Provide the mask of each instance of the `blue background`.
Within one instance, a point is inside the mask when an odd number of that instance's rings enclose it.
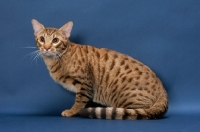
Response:
[[[29,54],[37,49],[25,48],[26,47],[35,46],[33,31],[31,23],[31,19],[35,18],[47,27],[55,27],[59,28],[71,19],[74,23],[74,27],[71,35],[70,40],[77,43],[85,44],[112,49],[129,55],[141,61],[153,69],[162,81],[169,95],[169,109],[165,119],[155,122],[159,124],[158,130],[162,130],[167,127],[173,130],[196,130],[200,123],[200,118],[194,118],[200,115],[200,80],[200,36],[200,0],[148,0],[104,0],[100,1],[88,0],[61,0],[57,1],[41,0],[28,1],[22,0],[15,1],[9,0],[2,0],[0,3],[0,115],[3,115],[0,119],[0,130],[6,130],[7,126],[13,126],[13,128],[20,128],[20,124],[14,125],[17,121],[34,119],[42,123],[43,119],[39,120],[32,118],[37,115],[46,115],[44,121],[46,121],[53,115],[58,117],[54,120],[63,122],[65,119],[69,124],[72,119],[75,123],[89,123],[91,120],[79,118],[58,118],[62,110],[70,108],[74,102],[74,94],[64,89],[52,80],[42,59],[40,58],[34,60],[34,57]],[[124,128],[137,124],[136,130],[146,130],[144,126],[151,126],[152,121],[147,121],[140,123],[135,121]],[[115,129],[112,126],[113,121],[106,121],[109,125],[105,126],[107,130]],[[172,127],[161,125],[163,120],[164,124],[168,123]],[[26,118],[18,117],[20,115],[26,115]],[[183,119],[188,120],[188,122],[182,122]],[[100,120],[100,124],[106,123]],[[175,123],[180,123],[177,125],[172,125]],[[181,129],[181,125],[186,127]],[[10,115],[19,115],[14,117]],[[75,129],[74,127],[67,129]],[[53,121],[48,124],[53,124]],[[125,121],[120,123],[122,125]]]

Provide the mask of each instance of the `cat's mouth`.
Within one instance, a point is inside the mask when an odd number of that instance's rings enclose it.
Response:
[[[56,53],[49,51],[42,51],[42,54],[46,56],[53,56],[51,57],[56,56]]]

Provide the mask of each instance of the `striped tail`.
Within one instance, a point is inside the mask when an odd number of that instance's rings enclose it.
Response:
[[[165,113],[166,113],[168,108],[168,104],[167,97],[161,97],[160,99],[156,101],[156,102],[153,106],[148,109],[133,109],[115,108],[111,107],[103,108],[102,107],[88,108],[83,109],[79,112],[80,116],[87,118],[91,118],[106,119],[122,119],[127,120],[144,119],[158,119],[162,118]]]

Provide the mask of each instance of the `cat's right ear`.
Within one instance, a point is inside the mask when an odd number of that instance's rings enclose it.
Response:
[[[36,20],[34,19],[33,18],[31,22],[33,27],[34,33],[34,34],[36,37],[38,33],[44,29],[44,26]]]

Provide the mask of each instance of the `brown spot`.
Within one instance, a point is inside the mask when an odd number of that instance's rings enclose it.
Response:
[[[115,88],[117,89],[119,86],[120,85],[116,85]]]
[[[116,73],[116,77],[120,74],[120,70],[122,69],[119,68]]]
[[[146,85],[149,85],[151,83],[147,82]]]
[[[114,93],[111,98],[110,100],[113,102],[113,100],[114,98],[117,99],[115,98],[117,93],[115,92],[111,92]],[[115,90],[116,92],[116,89]]]
[[[149,78],[148,74],[145,78],[147,81]]]
[[[155,78],[155,75],[152,74],[152,76],[151,74],[152,78]]]
[[[126,89],[123,90],[126,91],[130,89],[128,86]]]
[[[118,58],[118,55],[116,54],[114,54],[113,58],[114,56],[114,59]]]
[[[141,63],[139,63],[139,66],[141,67],[145,66]]]
[[[111,64],[110,69],[111,70],[114,68],[115,64],[115,60],[113,60]]]
[[[140,78],[140,76],[138,76],[137,75],[136,80],[139,80]]]
[[[140,71],[137,73],[140,75],[142,75],[142,72]]]
[[[76,80],[73,80],[72,84],[75,86],[76,84],[80,84],[80,82]]]
[[[124,97],[124,94],[122,94],[118,97],[120,98]]]
[[[133,91],[137,89],[135,88],[130,89],[133,90]]]
[[[79,65],[81,65],[81,61],[79,59],[78,61]]]
[[[83,58],[82,57],[82,61],[85,62],[85,59]]]
[[[136,81],[135,86],[138,86],[139,84],[139,82],[137,82]]]
[[[137,95],[138,94],[134,94],[130,97],[136,97]]]
[[[61,69],[61,65],[58,65],[55,69],[50,72],[53,73],[54,73]]]
[[[139,71],[139,69],[137,68],[135,68],[135,71]]]
[[[118,81],[118,79],[112,84],[115,85],[116,85]]]
[[[56,62],[56,63],[51,66],[51,69],[53,69],[58,63],[59,65],[59,61]]]
[[[96,52],[97,57],[99,60],[100,56],[100,54],[97,50]]]
[[[122,78],[122,83],[125,81],[126,77],[126,76]]]
[[[143,89],[141,86],[138,90],[142,91]]]
[[[128,82],[131,82],[133,78],[129,78]]]
[[[64,75],[61,75],[58,80],[60,80],[64,78]]]
[[[119,77],[121,78],[124,74],[123,72]]]
[[[129,65],[128,64],[125,66],[125,70],[129,69]]]
[[[134,60],[130,61],[133,63],[138,63]]]
[[[125,97],[129,96],[131,93],[130,92],[126,94]]]
[[[124,60],[128,60],[128,57],[125,57]]]
[[[75,70],[76,73],[80,68],[80,66],[78,66]]]
[[[110,76],[109,75],[108,73],[106,77],[106,82],[108,82]]]
[[[92,51],[95,52],[95,48],[93,47],[92,46]]]
[[[143,96],[143,94],[141,93],[137,94],[140,96]]]
[[[103,67],[102,70],[102,76],[104,76],[105,72],[105,67]]]
[[[137,99],[137,101],[144,101],[141,99]]]
[[[151,88],[155,90],[155,85],[152,85]]]
[[[89,51],[88,53],[88,47],[87,45],[85,50],[88,55]]]
[[[129,102],[125,104],[124,104],[123,108],[128,108],[131,109],[127,106],[133,105],[133,102]]]
[[[127,70],[127,74],[131,73],[132,71],[133,70],[129,70],[128,72]]]
[[[145,90],[147,90],[146,86],[144,89]]]
[[[125,60],[122,60],[120,64],[121,66],[125,64]]]
[[[108,59],[108,54],[106,53],[104,57],[105,63]]]

